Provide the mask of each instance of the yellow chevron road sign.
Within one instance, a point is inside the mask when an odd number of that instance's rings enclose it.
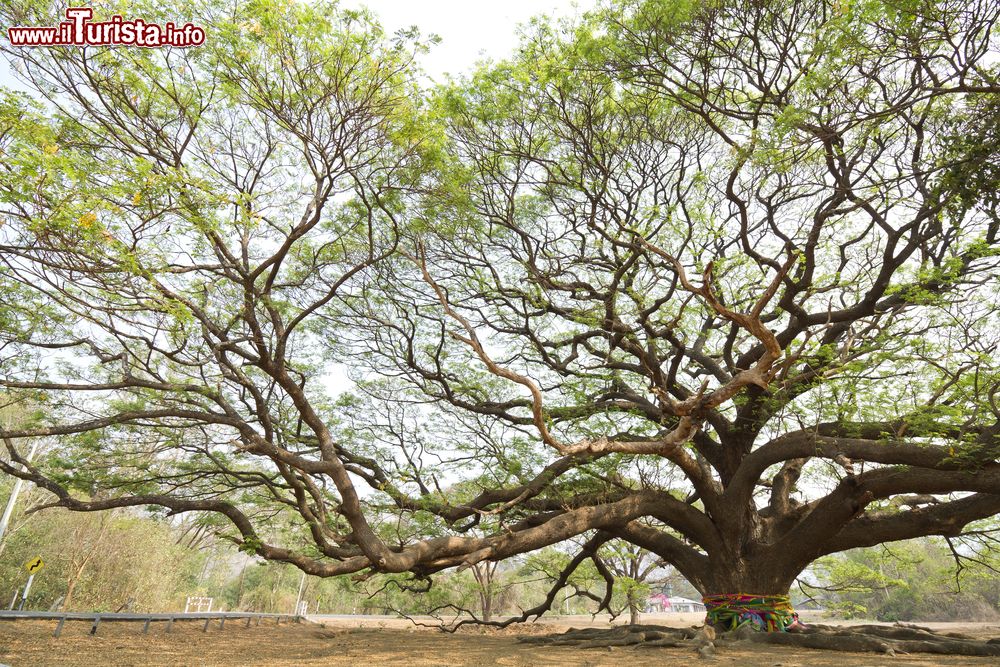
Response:
[[[35,557],[27,562],[24,566],[29,573],[34,574],[38,572],[44,566],[44,562],[41,557]]]

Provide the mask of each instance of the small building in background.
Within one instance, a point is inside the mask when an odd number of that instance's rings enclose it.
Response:
[[[705,605],[701,602],[678,596],[670,596],[663,593],[653,594],[648,600],[646,613],[705,613]]]

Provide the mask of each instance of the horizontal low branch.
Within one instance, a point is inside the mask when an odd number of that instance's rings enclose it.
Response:
[[[862,515],[852,520],[823,545],[822,554],[830,554],[854,548],[872,546],[885,542],[909,539],[930,535],[956,536],[968,523],[995,515],[1000,513],[1000,494],[974,494],[960,499],[889,514]]]
[[[725,493],[725,497],[733,500],[749,498],[762,473],[772,465],[800,458],[817,457],[832,459],[842,456],[848,458],[889,465],[899,465],[936,470],[956,470],[966,464],[956,458],[953,451],[946,447],[904,440],[888,436],[902,428],[904,423],[881,422],[860,424],[822,424],[812,429],[806,429],[785,434],[756,449],[744,459]],[[947,427],[911,436],[960,438],[963,434],[976,433]]]

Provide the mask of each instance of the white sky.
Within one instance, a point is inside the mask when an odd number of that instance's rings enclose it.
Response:
[[[444,73],[457,74],[468,70],[480,58],[501,58],[510,53],[518,41],[518,25],[540,14],[556,17],[574,16],[596,6],[596,0],[436,0],[417,2],[402,0],[344,0],[344,6],[353,7],[364,5],[376,12],[380,17],[384,27],[390,32],[415,25],[425,34],[438,34],[443,40],[423,60],[424,70],[437,81]]]
[[[545,14],[552,17],[574,16],[595,7],[598,0],[430,0],[418,1],[396,0],[342,0],[342,6],[349,8],[366,6],[376,12],[387,32],[416,25],[424,35],[437,34],[442,38],[441,43],[422,59],[423,68],[434,81],[441,81],[445,73],[458,74],[469,70],[476,61],[483,58],[502,58],[512,51],[518,40],[518,26],[536,15]],[[0,57],[0,85],[19,87],[13,78],[6,62]],[[0,39],[6,39],[5,26],[1,26],[4,30]]]

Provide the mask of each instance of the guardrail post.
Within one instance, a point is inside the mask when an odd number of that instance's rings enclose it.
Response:
[[[102,621],[112,621],[143,622],[142,634],[148,635],[154,622],[160,620],[167,621],[166,632],[171,633],[176,620],[204,621],[203,632],[207,633],[213,621],[218,619],[220,631],[224,630],[227,619],[231,621],[246,620],[245,627],[249,629],[254,623],[258,628],[263,620],[274,618],[276,626],[290,622],[301,623],[306,616],[280,613],[238,612],[221,612],[182,614],[167,613],[159,614],[135,613],[113,613],[107,612],[78,613],[62,610],[49,612],[31,611],[0,611],[0,618],[29,619],[48,621],[56,621],[52,636],[56,638],[60,637],[67,621],[77,620],[82,621],[93,621],[89,631],[90,636],[97,634]]]

